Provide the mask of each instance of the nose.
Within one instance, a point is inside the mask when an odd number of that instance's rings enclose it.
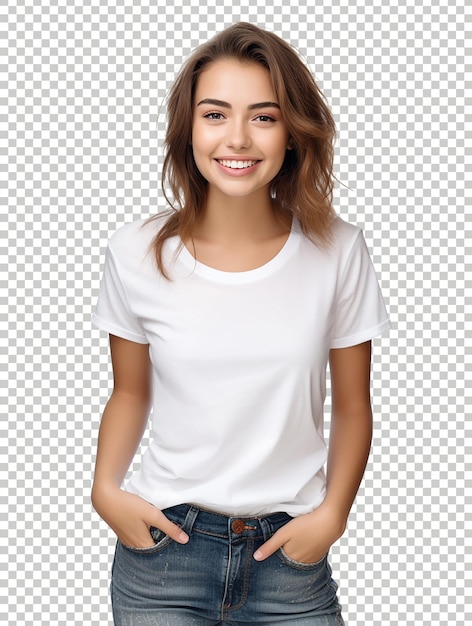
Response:
[[[241,119],[232,119],[230,123],[227,126],[226,145],[231,148],[238,150],[244,148],[248,148],[251,144],[251,142],[249,130],[245,121]]]

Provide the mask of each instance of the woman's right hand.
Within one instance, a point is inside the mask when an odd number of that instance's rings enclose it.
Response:
[[[110,334],[110,343],[114,380],[113,391],[104,410],[99,430],[96,465],[92,493],[92,503],[97,512],[112,529],[122,543],[130,547],[147,548],[154,544],[149,527],[154,526],[178,543],[187,543],[188,537],[178,526],[174,524],[158,509],[137,495],[126,492],[120,488],[141,440],[147,424],[151,402],[152,388],[152,367],[149,354],[149,345],[137,343]]]
[[[156,527],[177,542],[183,544],[187,543],[189,539],[188,535],[166,517],[164,513],[139,496],[124,491],[118,487],[114,486],[105,490],[94,487],[92,494],[92,504],[97,512],[116,534],[120,542],[130,547],[139,548],[148,548],[154,545],[150,532],[150,526]]]

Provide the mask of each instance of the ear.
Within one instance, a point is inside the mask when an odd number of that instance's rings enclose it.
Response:
[[[287,150],[292,150],[294,147],[294,143],[292,138],[290,138],[287,144]]]

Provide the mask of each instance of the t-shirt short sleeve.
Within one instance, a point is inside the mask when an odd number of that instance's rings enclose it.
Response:
[[[369,340],[389,329],[390,325],[385,306],[372,263],[362,231],[360,230],[350,251],[341,274],[341,278],[338,284],[335,312],[335,319],[330,347],[335,348],[350,347]]]
[[[139,319],[131,312],[125,287],[120,276],[118,265],[112,251],[108,245],[106,254],[104,270],[103,274],[96,308],[92,316],[92,322],[96,327],[109,333],[131,341],[143,344],[149,343]]]

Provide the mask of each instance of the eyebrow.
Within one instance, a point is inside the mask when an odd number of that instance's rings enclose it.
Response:
[[[225,108],[232,109],[232,107],[230,103],[221,100],[208,98],[200,101],[197,105],[198,106],[205,104],[208,104]],[[248,110],[252,110],[270,107],[276,108],[280,109],[280,107],[277,103],[268,101],[267,102],[255,103],[248,106]]]

